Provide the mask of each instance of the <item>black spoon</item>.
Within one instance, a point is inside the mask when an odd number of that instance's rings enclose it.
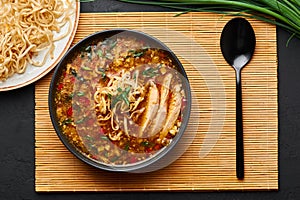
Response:
[[[254,31],[250,23],[246,19],[242,18],[232,18],[225,26],[222,32],[221,37],[220,44],[222,53],[227,63],[231,65],[235,69],[236,75],[236,173],[238,179],[244,179],[244,159],[243,136],[242,99],[241,75],[241,71],[244,66],[250,61],[254,52],[256,40]]]

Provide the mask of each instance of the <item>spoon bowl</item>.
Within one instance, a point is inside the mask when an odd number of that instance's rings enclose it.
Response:
[[[221,49],[223,56],[229,65],[230,65],[235,69],[236,77],[236,171],[238,179],[244,179],[244,159],[243,136],[243,128],[242,105],[242,97],[241,76],[241,72],[242,68],[248,64],[252,57],[254,53],[256,41],[255,34],[253,29],[250,23],[244,18],[237,17],[231,20],[226,24],[222,32],[220,42]]]
[[[256,40],[254,31],[250,23],[246,19],[242,18],[234,18],[227,23],[224,28],[222,32],[221,39],[221,50],[224,57],[228,64],[229,64],[237,70],[243,68],[251,59],[255,49]]]

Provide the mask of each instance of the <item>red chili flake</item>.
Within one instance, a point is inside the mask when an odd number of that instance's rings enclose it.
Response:
[[[150,153],[152,150],[151,146],[150,148],[146,148],[145,151],[148,153]]]
[[[156,144],[154,147],[155,150],[158,150],[162,147],[158,144]]]
[[[90,120],[87,120],[86,124],[89,126],[91,126],[96,123],[95,122],[93,119],[89,119]]]
[[[60,83],[57,87],[58,90],[61,90],[63,87],[64,86],[63,83]]]
[[[89,106],[90,104],[90,100],[86,97],[82,96],[84,97],[80,97],[79,100],[79,102],[84,106]]]
[[[100,127],[99,133],[103,135],[107,132],[106,131],[103,127]]]
[[[67,116],[70,117],[73,115],[73,110],[71,106],[67,111]]]
[[[181,122],[182,122],[182,119],[181,114],[178,118],[178,121]]]
[[[137,158],[135,157],[131,157],[130,159],[130,163],[134,163],[137,162]]]
[[[163,53],[159,53],[159,57],[162,58],[164,58],[166,55]]]
[[[76,79],[73,75],[71,78],[70,76],[70,82],[73,83],[77,80]]]
[[[173,137],[169,132],[166,136],[167,139],[171,139]]]
[[[91,158],[97,160],[99,159],[94,155],[91,155]]]

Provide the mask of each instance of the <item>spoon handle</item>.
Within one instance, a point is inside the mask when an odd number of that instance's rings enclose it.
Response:
[[[236,174],[238,179],[243,179],[244,177],[244,156],[243,137],[243,126],[242,107],[242,96],[241,77],[241,69],[236,69]]]

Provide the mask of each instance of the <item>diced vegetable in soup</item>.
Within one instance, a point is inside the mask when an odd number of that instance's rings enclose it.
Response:
[[[174,64],[168,54],[163,50],[149,47],[145,42],[129,37],[113,37],[85,47],[67,64],[57,85],[55,101],[56,107],[56,114],[63,132],[71,143],[89,157],[101,163],[116,165],[123,165],[135,163],[147,159],[169,144],[178,132],[181,125],[182,113],[185,106],[185,93],[182,87],[181,75],[177,71]]]

